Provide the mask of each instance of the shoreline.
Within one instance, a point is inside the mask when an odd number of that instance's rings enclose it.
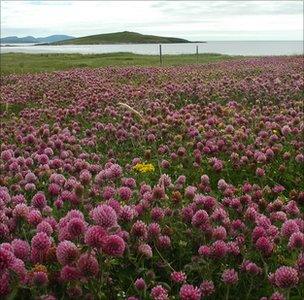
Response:
[[[27,45],[30,43],[19,43],[3,44],[5,45],[0,44],[0,47],[14,47],[23,45],[28,46],[79,46],[104,45],[148,45],[146,44],[155,45],[159,45],[178,44],[204,44],[209,43],[206,41],[195,41],[191,42],[182,42],[174,43],[170,42],[160,43],[148,43],[150,42],[144,43],[108,43],[80,44],[61,44],[55,43],[57,44],[51,43],[40,43],[31,45]]]
[[[196,41],[192,42],[188,41],[190,42],[165,42],[153,43],[149,42],[131,43],[99,43],[81,44],[62,44],[58,43],[44,44],[35,44],[34,46],[75,46],[80,45],[78,46],[95,45],[144,45],[148,44],[153,45],[157,45],[176,44],[184,44],[207,43],[207,41]]]

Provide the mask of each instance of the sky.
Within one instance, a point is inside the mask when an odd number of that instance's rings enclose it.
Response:
[[[10,1],[1,0],[1,37],[14,35],[19,36],[31,35],[37,37],[42,37],[54,34],[65,34],[78,37],[82,36],[121,31],[133,31],[145,34],[179,37],[194,41],[203,40],[207,41],[244,40],[303,40],[303,1],[179,1],[37,1]]]

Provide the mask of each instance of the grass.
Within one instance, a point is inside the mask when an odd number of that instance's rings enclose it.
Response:
[[[61,45],[82,44],[113,44],[130,43],[134,44],[135,43],[185,43],[190,42],[184,39],[169,37],[165,37],[150,35],[144,35],[139,33],[133,32],[123,31],[125,32],[121,32],[102,34],[86,36],[78,38],[66,40],[54,43],[53,44]]]
[[[37,54],[15,53],[0,54],[1,76],[12,74],[19,74],[45,72],[50,72],[60,70],[66,70],[74,68],[79,68],[86,67],[93,68],[111,66],[160,66],[159,56],[155,55],[142,55],[130,53],[118,53],[96,54]],[[179,55],[163,55],[163,62],[165,66],[173,66],[178,65],[214,62],[218,61],[234,59],[240,57],[226,55],[205,53],[207,54],[199,54],[198,61],[195,54]]]

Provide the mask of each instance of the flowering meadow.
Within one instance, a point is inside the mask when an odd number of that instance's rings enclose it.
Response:
[[[151,299],[156,300],[177,299],[188,300],[211,299],[260,299],[265,300],[304,299],[304,118],[303,105],[304,95],[303,56],[246,59],[192,66],[174,67],[143,67],[80,69],[32,75],[11,75],[1,78],[0,239],[0,299]]]

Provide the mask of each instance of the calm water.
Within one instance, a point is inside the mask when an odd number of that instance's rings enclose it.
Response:
[[[205,43],[179,44],[163,44],[162,47],[163,54],[186,54],[195,53],[197,44],[199,48],[199,53],[216,53],[234,55],[253,55],[257,56],[274,55],[282,55],[303,54],[303,41],[214,41]],[[1,53],[15,52],[34,53],[71,53],[94,54],[102,53],[125,52],[131,52],[139,54],[158,54],[159,48],[158,44],[142,44],[96,45],[72,45],[46,46],[33,46],[33,44],[17,44],[7,47],[1,47]]]

